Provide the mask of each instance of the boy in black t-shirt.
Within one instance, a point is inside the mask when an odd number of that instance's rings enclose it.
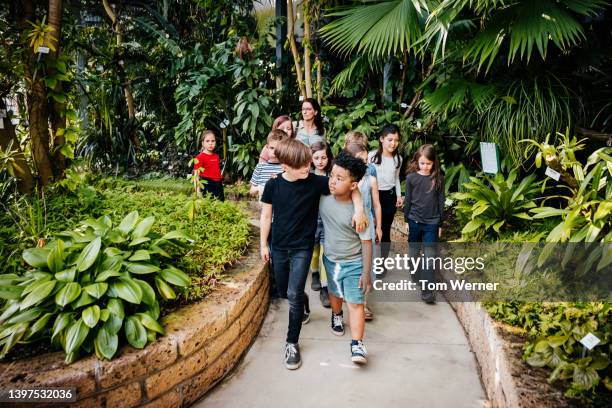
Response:
[[[277,145],[275,153],[283,168],[283,173],[279,176],[269,180],[266,184],[261,198],[262,206],[260,225],[261,230],[260,243],[262,259],[266,262],[272,257],[275,278],[280,296],[289,299],[289,323],[285,349],[285,366],[289,369],[297,369],[301,364],[298,342],[304,313],[305,294],[304,290],[313,249],[320,195],[329,193],[328,178],[310,173],[311,153],[309,147],[294,139],[287,139]],[[352,197],[355,204],[356,212],[354,219],[359,231],[363,231],[367,223],[360,194],[357,189]],[[267,242],[272,224],[271,253]]]

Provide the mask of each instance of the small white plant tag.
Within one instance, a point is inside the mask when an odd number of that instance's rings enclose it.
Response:
[[[40,46],[39,48],[38,46],[38,53],[41,54],[48,54],[50,50],[49,47]]]
[[[589,333],[583,337],[580,341],[580,343],[584,345],[587,349],[591,350],[592,349],[599,343],[600,343],[600,339],[591,333]]]
[[[558,181],[560,177],[560,173],[553,169],[547,166],[545,173],[547,176],[555,180],[556,181]]]
[[[2,117],[0,117],[0,129],[4,129],[4,122]]]

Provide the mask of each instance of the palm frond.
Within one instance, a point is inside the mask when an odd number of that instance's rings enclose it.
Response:
[[[328,17],[339,17],[325,26],[320,30],[323,39],[330,44],[332,49],[343,56],[355,51],[373,57],[378,57],[397,54],[414,47],[422,35],[424,23],[428,13],[426,1],[422,0],[395,0],[382,2],[369,2],[370,4],[353,6],[342,10],[329,13]]]

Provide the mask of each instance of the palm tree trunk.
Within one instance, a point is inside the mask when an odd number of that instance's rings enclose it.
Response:
[[[417,107],[421,100],[423,92],[422,90],[418,90],[414,96],[410,104],[404,114],[406,118],[414,116]],[[422,78],[421,82],[423,82],[430,76],[432,72],[434,67],[433,61],[429,66],[426,72],[422,73]]]
[[[307,98],[312,98],[312,77],[311,54],[311,36],[309,0],[303,0],[302,4],[302,8],[304,32],[303,42],[304,54],[304,70],[305,90]]]
[[[55,66],[55,62],[60,54],[61,22],[62,22],[63,6],[62,0],[49,0],[48,25],[53,29],[47,37],[45,42],[47,45],[51,44],[55,50],[50,52],[48,56],[49,76],[57,73]],[[50,110],[51,129],[52,133],[54,147],[59,147],[65,143],[65,137],[61,131],[58,135],[58,130],[66,128],[66,118],[65,116],[66,104],[53,100]],[[63,178],[66,165],[65,157],[58,148],[53,155],[54,172],[56,177]],[[62,81],[57,81],[56,85],[53,91],[57,93],[63,93],[63,88]]]
[[[300,57],[295,39],[294,29],[295,23],[295,16],[293,2],[292,0],[288,0],[287,15],[288,13],[288,21],[287,34],[291,51],[293,58],[296,71],[296,76],[299,90],[302,97],[306,99],[306,92],[303,81],[301,64]]]

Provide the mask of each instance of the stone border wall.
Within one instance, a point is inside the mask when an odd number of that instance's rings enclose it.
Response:
[[[37,387],[76,387],[78,401],[71,406],[84,407],[176,407],[189,405],[196,401],[224,377],[239,361],[259,331],[268,308],[268,268],[260,261],[257,234],[253,239],[247,255],[242,257],[229,272],[230,276],[202,301],[182,308],[163,318],[162,322],[167,334],[140,351],[125,345],[112,361],[100,361],[93,355],[69,365],[63,364],[64,352],[51,353],[11,363],[0,363],[0,389],[23,389]]]

